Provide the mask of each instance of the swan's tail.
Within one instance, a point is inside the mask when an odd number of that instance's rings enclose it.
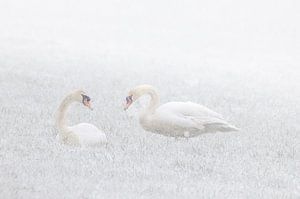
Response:
[[[239,131],[241,130],[233,125],[228,124],[228,125],[223,127],[223,128],[225,132],[230,131]]]
[[[228,132],[239,131],[240,129],[230,124],[226,123],[213,123],[215,124],[211,124],[205,125],[205,129],[209,132],[218,132],[216,131],[223,132]]]

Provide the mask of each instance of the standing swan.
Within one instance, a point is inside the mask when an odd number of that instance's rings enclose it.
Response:
[[[142,126],[145,130],[160,134],[167,136],[176,137],[194,137],[204,133],[210,133],[219,131],[222,132],[234,131],[238,131],[237,128],[227,123],[221,115],[201,105],[195,103],[189,102],[169,102],[159,106],[159,97],[154,87],[150,85],[140,85],[131,90],[126,98],[126,102],[124,110],[128,109],[130,105],[140,97],[147,94],[151,98],[149,106],[142,112],[139,119]]]
[[[59,107],[57,116],[56,121],[56,125],[59,131],[57,138],[65,144],[91,146],[96,145],[103,144],[107,143],[107,139],[105,134],[95,126],[91,124],[86,123],[82,123],[72,126],[66,126],[66,113],[69,105],[75,102],[83,103],[82,104],[92,110],[90,102],[91,100],[82,90],[78,90],[71,93],[66,96],[62,102]]]

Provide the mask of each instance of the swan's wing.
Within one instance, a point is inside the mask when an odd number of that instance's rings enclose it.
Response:
[[[74,133],[79,133],[79,132],[87,134],[89,133],[93,133],[92,134],[100,131],[97,127],[91,124],[85,123],[81,123],[70,127],[68,128]]]
[[[100,130],[95,126],[91,124],[85,123],[81,123],[68,128],[72,131],[72,132],[78,136],[79,140],[80,143],[86,145],[92,145],[102,143],[106,143],[107,141],[107,139],[105,133]]]
[[[182,115],[173,113],[172,112],[160,111],[158,110],[152,119],[153,119],[153,123],[162,126],[164,126],[170,130],[175,129],[189,129],[193,128],[200,129],[204,129],[204,128],[203,124],[195,122],[192,117]]]
[[[214,117],[222,120],[225,118],[222,115],[202,105],[191,102],[185,102],[186,106],[190,107],[189,108],[189,109],[193,109],[193,116],[194,114],[198,115],[201,111],[201,113],[211,117]],[[191,112],[189,111],[188,111],[189,113]]]
[[[202,105],[190,102],[170,102],[162,105],[158,108],[160,111],[171,112],[175,114],[179,114],[190,117],[203,118],[209,119],[210,118],[216,118],[222,120],[224,120],[223,116],[221,114],[217,113],[206,107]]]
[[[187,129],[191,128],[195,128],[201,130],[205,129],[208,126],[225,126],[229,125],[222,115],[215,112],[211,110],[204,106],[190,102],[171,102],[164,104],[157,109],[157,115],[159,115],[160,120],[164,122],[164,123],[168,123],[176,126],[180,126]]]

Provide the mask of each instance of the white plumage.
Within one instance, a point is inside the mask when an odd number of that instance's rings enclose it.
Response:
[[[237,131],[238,129],[232,125],[229,124],[223,117],[223,116],[211,110],[204,106],[195,103],[189,102],[171,102],[163,104],[159,106],[159,99],[158,95],[156,91],[152,86],[148,85],[142,85],[135,88],[129,92],[129,96],[127,98],[127,103],[125,109],[126,109],[131,105],[133,101],[137,100],[141,95],[147,94],[151,96],[150,104],[140,115],[140,123],[145,130],[161,134],[168,136],[177,137],[194,137],[204,133],[223,132],[233,131]]]
[[[73,133],[78,137],[79,144],[82,145],[87,146],[85,145],[92,146],[107,143],[107,139],[105,133],[103,132],[95,126],[91,124],[85,123],[82,123],[69,127],[69,130]]]
[[[66,112],[68,107],[71,103],[76,102],[76,101],[81,102],[86,106],[90,108],[90,98],[85,95],[83,91],[77,91],[70,94],[64,99],[59,108],[58,113],[57,122],[57,126],[59,130],[59,133],[57,137],[60,141],[66,144],[86,146],[90,146],[101,145],[107,143],[107,139],[105,133],[103,132],[95,126],[91,124],[87,123],[82,123],[72,126],[67,126],[65,123]]]

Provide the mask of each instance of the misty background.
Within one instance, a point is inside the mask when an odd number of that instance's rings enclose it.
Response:
[[[1,198],[197,198],[296,198],[300,196],[300,120],[300,65],[300,2],[296,0],[210,1],[189,0],[185,1],[157,0],[149,1],[109,0],[99,1],[72,1],[64,0],[42,1],[0,0],[0,194]],[[122,111],[122,105],[129,90],[137,84],[151,84],[158,89],[162,103],[170,101],[191,101],[202,104],[220,113],[233,124],[241,128],[241,132],[224,134],[207,134],[187,140],[170,138],[144,131],[138,123],[138,112],[148,101],[144,98],[127,112]],[[92,113],[77,103],[69,112],[69,125],[84,122],[92,123],[106,132],[109,142],[108,146],[93,149],[60,145],[55,138],[57,131],[54,126],[54,115],[63,97],[69,92],[82,87],[92,98],[95,109]]]

